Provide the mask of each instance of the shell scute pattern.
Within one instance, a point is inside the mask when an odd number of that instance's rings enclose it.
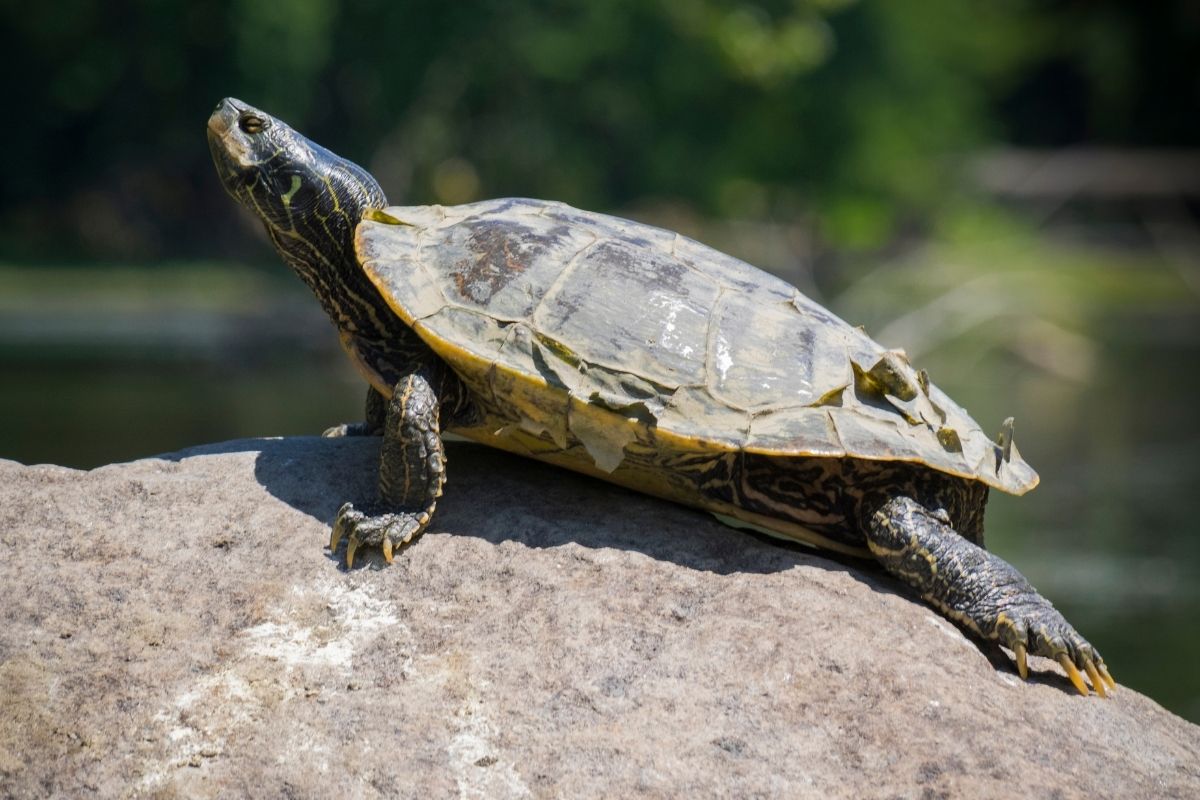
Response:
[[[564,448],[583,444],[599,466],[620,464],[621,449],[640,438],[669,438],[674,446],[709,452],[739,450],[771,456],[816,456],[911,461],[1019,494],[1035,486],[1038,477],[1014,449],[1004,461],[1001,450],[962,409],[910,365],[903,353],[887,350],[780,279],[677,233],[549,202],[509,199],[445,208],[434,206],[387,209],[400,225],[365,220],[358,229],[357,246],[366,271],[392,307],[445,360],[484,403],[498,430],[515,426]]]

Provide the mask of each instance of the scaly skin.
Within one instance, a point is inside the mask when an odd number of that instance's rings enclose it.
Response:
[[[445,456],[439,428],[439,400],[427,370],[422,370],[405,377],[397,384],[387,408],[380,454],[378,502],[363,509],[356,508],[353,503],[345,503],[339,511],[331,536],[330,549],[335,551],[343,537],[347,538],[346,560],[347,568],[352,567],[355,553],[359,545],[380,546],[386,560],[391,563],[394,549],[408,545],[422,533],[432,517],[445,480]],[[373,400],[368,397],[368,415],[372,413]]]
[[[1085,696],[1089,693],[1079,670],[1086,672],[1099,696],[1116,687],[1099,655],[1031,585],[1016,569],[1003,560],[956,534],[944,515],[932,512],[911,498],[901,496],[889,499],[873,513],[865,531],[870,550],[888,571],[918,591],[924,599],[983,638],[998,641],[1015,652],[1020,675],[1027,678],[1026,653],[1031,653],[1056,660],[1061,664],[1078,691]]]

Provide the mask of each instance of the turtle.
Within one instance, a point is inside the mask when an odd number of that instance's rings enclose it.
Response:
[[[716,514],[728,522],[847,555],[871,559],[943,614],[977,636],[1009,648],[1022,678],[1027,678],[1029,653],[1057,660],[1079,693],[1106,696],[1116,685],[1099,654],[1017,570],[984,547],[983,518],[989,489],[1022,495],[1039,481],[1014,444],[1011,418],[994,440],[899,350],[888,350],[781,279],[675,232],[550,201],[509,197],[454,206],[389,206],[381,186],[366,170],[318,145],[280,120],[235,98],[225,98],[208,119],[207,138],[225,191],[260,219],[279,254],[315,294],[368,387],[364,421],[334,426],[326,436],[381,436],[376,499],[344,503],[336,514],[328,547],[335,555],[344,540],[347,570],[362,547],[380,547],[387,564],[429,526],[447,474],[443,434],[452,434]]]

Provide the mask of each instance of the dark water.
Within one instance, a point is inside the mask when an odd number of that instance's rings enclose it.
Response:
[[[993,494],[988,513],[988,546],[1016,564],[1102,652],[1120,683],[1139,689],[1179,714],[1200,722],[1200,534],[1200,518],[1193,505],[1200,494],[1200,429],[1195,398],[1200,391],[1200,299],[1157,263],[1085,264],[1064,265],[1050,284],[1025,284],[1042,273],[1033,270],[981,284],[976,294],[938,296],[948,286],[971,286],[972,275],[942,275],[937,266],[909,265],[849,277],[847,290],[828,302],[889,345],[905,344],[916,362],[991,431],[1009,414],[1017,419],[1017,446],[1042,475],[1042,486],[1022,499]],[[364,388],[337,349],[327,323],[299,287],[271,289],[263,307],[228,312],[217,306],[163,313],[153,291],[135,309],[109,308],[81,290],[83,302],[54,316],[39,311],[39,303],[61,300],[59,287],[19,300],[17,288],[0,297],[0,457],[85,468],[237,437],[313,434],[336,422],[359,419]],[[963,309],[989,309],[971,324],[962,324]],[[995,305],[997,295],[1014,306]]]
[[[361,420],[365,385],[327,363],[305,364],[282,356],[277,361],[254,368],[232,368],[203,364],[133,364],[97,366],[74,364],[0,364],[5,375],[20,375],[0,398],[0,419],[15,421],[0,437],[0,457],[31,463],[52,463],[81,468],[130,460],[195,445],[241,437],[315,435],[336,422]]]

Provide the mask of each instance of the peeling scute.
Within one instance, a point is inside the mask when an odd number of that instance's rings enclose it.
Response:
[[[946,451],[956,453],[962,453],[962,444],[957,432],[953,428],[943,427],[937,431],[937,435],[939,442]]]
[[[588,402],[573,398],[568,410],[568,426],[571,432],[582,444],[599,470],[609,474],[617,469],[624,459],[626,447],[637,438],[638,423],[632,419],[623,417]]]
[[[880,395],[891,395],[903,401],[911,401],[917,397],[920,384],[919,380],[908,366],[906,358],[894,351],[884,351],[870,367],[854,361],[856,377],[860,390]]]

